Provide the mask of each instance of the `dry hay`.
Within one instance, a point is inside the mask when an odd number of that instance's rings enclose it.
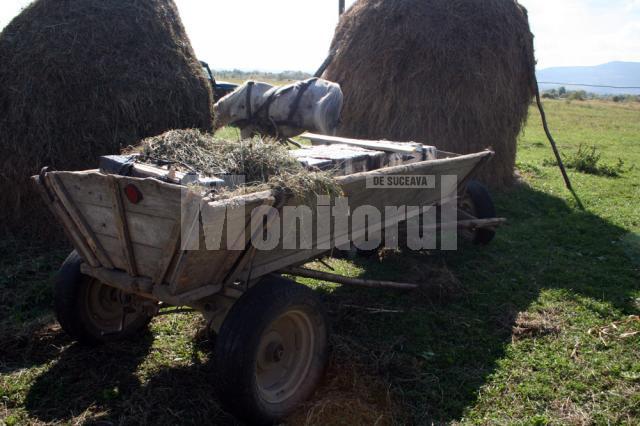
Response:
[[[291,155],[286,147],[274,140],[257,137],[249,140],[231,141],[217,138],[209,134],[193,130],[172,130],[159,136],[148,138],[132,150],[140,153],[140,161],[149,162],[160,161],[176,163],[186,168],[211,176],[226,174],[244,176],[245,185],[235,190],[223,190],[216,195],[217,199],[227,198],[245,193],[256,192],[271,189],[279,189],[287,191],[302,202],[315,205],[315,196],[321,194],[336,196],[341,194],[341,189],[333,179],[330,172],[313,172],[306,169]]]
[[[1,222],[15,230],[26,222],[33,227],[34,219],[40,219],[40,232],[47,233],[49,229],[43,215],[44,206],[28,181],[29,176],[35,174],[45,165],[68,170],[96,167],[98,156],[116,153],[122,147],[173,128],[199,128],[207,130],[212,127],[211,88],[204,78],[178,14],[173,0],[35,0],[0,33],[0,183]]]
[[[336,31],[331,49],[336,55],[322,77],[340,84],[346,97],[339,134],[350,137],[415,141],[437,146],[441,150],[459,153],[477,152],[492,146],[497,155],[479,177],[495,188],[513,183],[517,138],[526,119],[535,86],[533,42],[526,10],[514,0],[358,0],[342,17]]]
[[[173,130],[158,136],[149,138],[143,141],[139,147],[141,161],[151,161],[160,160],[180,163],[192,169],[210,176],[225,174],[244,175],[247,183],[265,182],[274,176],[285,173],[295,173],[303,169],[302,165],[288,153],[287,149],[281,144],[265,139],[257,138],[249,140],[233,141],[221,139],[197,130]]]
[[[377,425],[381,426],[393,424],[396,417],[397,406],[392,396],[389,385],[382,377],[371,371],[367,348],[362,347],[353,340],[335,333],[332,337],[332,345],[333,351],[322,382],[310,401],[303,405],[287,419],[287,424],[311,426],[320,425]]]
[[[553,309],[548,309],[544,310],[526,311],[518,313],[512,331],[512,341],[535,337],[540,337],[551,334],[559,334],[562,328],[562,322],[558,312]]]

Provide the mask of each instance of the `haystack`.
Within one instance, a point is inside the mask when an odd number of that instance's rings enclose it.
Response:
[[[95,167],[99,155],[116,153],[123,147],[173,128],[199,128],[208,131],[212,126],[211,89],[204,79],[173,0],[35,0],[0,33],[0,204],[0,223],[23,229],[22,223],[32,226],[35,219],[43,217],[44,205],[32,189],[28,177],[47,165],[66,170]],[[45,219],[35,226],[46,232],[49,220]]]
[[[339,134],[350,137],[415,141],[435,145],[442,150],[459,153],[472,153],[492,146],[497,155],[481,174],[481,179],[495,187],[507,185],[513,181],[517,138],[526,119],[535,86],[533,41],[526,10],[514,0],[358,0],[341,18],[331,48],[336,55],[322,77],[340,83],[346,97]]]

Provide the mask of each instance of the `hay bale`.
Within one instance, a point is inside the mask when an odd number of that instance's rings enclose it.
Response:
[[[116,153],[122,147],[172,128],[200,128],[208,131],[212,127],[211,88],[204,78],[178,14],[173,0],[35,0],[0,33],[0,202],[3,206],[0,223],[17,228],[40,218],[38,232],[47,233],[50,221],[43,213],[44,206],[28,181],[29,176],[37,173],[45,165],[67,170],[96,167],[99,155]]]
[[[459,153],[472,153],[492,146],[497,155],[482,174],[481,179],[497,188],[513,182],[517,138],[526,119],[534,88],[534,68],[533,37],[530,31],[526,10],[514,0],[359,0],[341,17],[331,48],[336,55],[322,77],[340,83],[345,96],[340,134],[344,136],[376,139],[411,140],[433,145],[443,150]]]

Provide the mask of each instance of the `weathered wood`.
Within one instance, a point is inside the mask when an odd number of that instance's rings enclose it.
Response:
[[[200,215],[202,223],[200,234],[200,249],[190,251],[177,262],[168,280],[174,286],[174,294],[180,294],[190,291],[202,285],[221,285],[233,266],[243,254],[250,236],[246,226],[250,223],[252,209],[266,203],[272,204],[275,200],[271,191],[265,191],[257,194],[249,194],[226,200],[211,201],[203,200]],[[242,220],[241,226],[244,233],[233,234],[233,229],[227,229],[227,219],[236,214],[243,214],[237,219]],[[209,238],[217,232],[221,233],[219,246],[207,246],[207,244],[215,241],[205,239],[206,234]],[[230,247],[241,247],[241,250],[231,250]]]
[[[249,275],[251,275],[251,264],[255,256],[257,248],[251,242],[256,239],[258,230],[255,231],[257,232],[251,235],[248,245],[243,254],[242,254],[234,265],[224,282],[225,286],[231,285],[242,272],[245,267],[249,266]],[[286,197],[283,196],[279,199],[274,197],[274,202],[269,204],[264,205],[272,206],[275,210],[270,211],[265,222],[264,229],[268,229],[279,216],[276,212],[283,206],[286,201]],[[251,227],[251,219],[249,219],[247,226],[249,231]]]
[[[160,181],[156,179],[148,178],[143,179],[127,177],[118,177],[122,187],[132,183],[144,196],[138,204],[126,203],[127,213],[133,212],[139,214],[175,220],[180,210],[181,186]],[[94,172],[54,172],[73,195],[75,202],[84,204],[101,206],[112,209],[112,201],[106,180],[107,175]]]
[[[133,277],[138,276],[134,252],[128,226],[126,213],[123,205],[122,194],[118,181],[115,176],[109,174],[108,179],[112,192],[113,216],[120,242],[122,246],[123,255],[127,264],[127,272]]]
[[[133,177],[148,178],[155,178],[168,181],[175,184],[179,184],[184,177],[185,173],[169,170],[162,169],[154,166],[141,163],[137,163],[132,166],[131,174]]]
[[[371,288],[383,288],[405,290],[414,290],[420,287],[418,284],[394,282],[390,281],[386,281],[362,279],[352,278],[320,271],[297,267],[290,267],[281,271],[284,273],[309,278],[332,282],[347,285]]]
[[[113,269],[113,264],[109,256],[102,246],[93,232],[90,226],[85,220],[76,207],[72,198],[62,182],[59,178],[58,173],[48,173],[46,177],[50,178],[49,182],[54,189],[61,202],[64,206],[77,228],[84,237],[101,265],[109,269]]]
[[[86,222],[91,224],[94,237],[110,256],[112,267],[130,271],[130,259],[123,253],[122,228],[117,222],[117,206],[114,206],[113,192],[111,180],[115,179],[121,188],[132,183],[141,191],[143,198],[137,205],[121,198],[131,245],[131,250],[138,274],[157,279],[162,274],[165,264],[159,264],[166,252],[174,225],[180,218],[180,195],[181,187],[161,182],[154,179],[144,179],[106,175],[93,172],[56,172],[55,174],[71,192],[71,197],[75,202],[75,206]]]
[[[150,278],[154,277],[158,274],[159,266],[159,261],[164,253],[161,249],[133,242],[133,248],[138,275]],[[115,269],[127,270],[127,264],[123,256],[120,254],[122,249],[120,241],[117,236],[112,236],[95,233],[105,250],[112,255],[112,259]]]
[[[59,221],[62,226],[65,233],[80,256],[91,266],[96,267],[100,265],[93,252],[81,235],[75,224],[53,192],[51,194],[45,187],[46,183],[42,181],[40,176],[33,176],[32,178],[36,183],[42,198],[53,214],[55,218]]]
[[[366,176],[387,175],[418,175],[422,174],[426,175],[431,174],[435,175],[434,171],[445,170],[453,173],[458,172],[465,177],[469,171],[474,169],[478,164],[492,157],[494,153],[488,150],[483,152],[459,156],[455,158],[439,159],[420,162],[407,165],[400,165],[376,171],[358,173],[347,176],[335,178],[338,183],[343,186],[355,182],[366,182]]]
[[[170,267],[173,261],[175,265],[174,270],[177,270],[185,257],[199,250],[189,250],[194,246],[191,244],[195,243],[199,245],[201,233],[200,220],[200,209],[201,197],[188,190],[184,190],[182,198],[180,217],[180,234],[178,237],[178,244],[175,249],[176,251],[174,257],[167,266]],[[181,290],[179,279],[172,279],[170,283],[170,290],[173,295]],[[197,282],[195,277],[191,277],[192,282]],[[205,250],[205,248],[199,247],[200,250]],[[201,282],[199,285],[206,284]]]
[[[411,142],[406,143],[389,141],[380,141],[362,140],[347,138],[323,135],[309,133],[305,133],[299,136],[309,140],[314,144],[340,144],[354,146],[366,149],[390,152],[398,153],[413,154],[419,153],[423,151],[423,145],[417,143]]]
[[[133,243],[161,249],[165,248],[168,242],[169,235],[178,216],[176,212],[174,220],[163,217],[151,216],[128,210],[125,202],[124,204],[130,238]],[[75,203],[82,212],[87,221],[91,224],[97,234],[119,237],[117,226],[113,218],[113,207],[105,207],[82,203]]]
[[[181,241],[180,236],[182,228],[180,220],[177,220],[171,232],[168,245],[163,251],[163,255],[159,262],[158,274],[154,278],[153,282],[157,285],[162,285],[167,275],[179,248]]]
[[[309,262],[330,252],[330,249],[285,250],[277,249],[270,252],[259,252],[256,257],[252,266],[251,271],[245,270],[237,277],[245,281],[250,275],[255,278],[287,268],[293,265],[297,265]]]
[[[168,292],[166,286],[155,286],[153,294],[159,299],[177,306],[184,305],[191,305],[207,297],[217,294],[222,290],[222,286],[218,285],[206,285],[188,292],[179,294],[178,295]]]
[[[150,279],[139,277],[131,277],[126,273],[100,267],[92,267],[83,263],[81,266],[81,272],[96,279],[102,283],[109,286],[114,287],[128,293],[136,294],[149,299],[158,300],[157,298],[152,295],[153,288],[153,284]]]

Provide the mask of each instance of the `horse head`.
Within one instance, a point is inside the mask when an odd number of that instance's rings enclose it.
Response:
[[[218,129],[224,126],[245,120],[249,120],[260,104],[260,100],[267,91],[273,87],[267,83],[248,81],[229,94],[220,99],[213,107],[214,115],[214,128]]]

